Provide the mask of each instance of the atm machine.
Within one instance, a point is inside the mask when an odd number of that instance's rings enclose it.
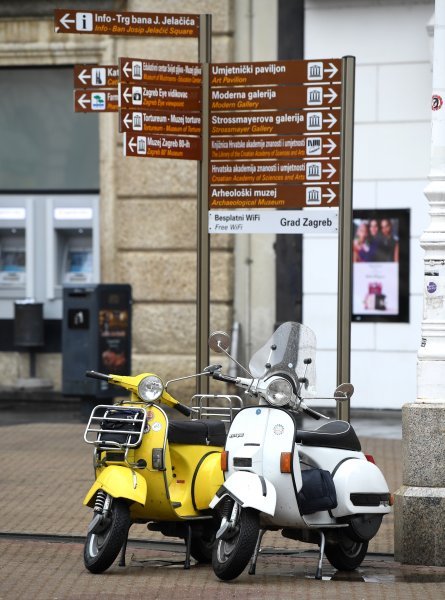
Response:
[[[47,199],[47,234],[48,246],[46,271],[47,275],[46,295],[48,302],[48,315],[54,318],[61,318],[62,310],[63,286],[82,286],[99,282],[100,278],[99,259],[99,248],[98,197],[92,195],[66,196],[60,196]]]
[[[16,304],[42,304],[45,333],[45,342],[41,352],[59,352],[61,347],[61,329],[63,294],[63,286],[82,286],[100,283],[99,230],[99,194],[16,195],[0,194],[0,326],[2,333],[0,340],[0,351],[12,351],[17,349],[14,339],[16,319]]]
[[[14,301],[23,299],[30,296],[32,292],[33,277],[30,273],[33,263],[31,222],[33,211],[28,199],[9,196],[0,204],[0,319],[12,319],[14,315]]]

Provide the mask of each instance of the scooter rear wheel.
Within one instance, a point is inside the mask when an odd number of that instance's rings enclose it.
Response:
[[[238,531],[233,535],[229,537],[225,536],[217,541],[213,549],[212,564],[214,572],[220,579],[228,581],[236,578],[243,572],[253,554],[258,536],[259,532],[259,516],[257,511],[249,508],[245,509],[241,509],[238,521]]]
[[[111,566],[117,557],[126,539],[131,522],[129,508],[126,502],[122,500],[113,500],[111,508],[110,520],[108,526],[104,529],[96,533],[89,532],[86,539],[84,549],[84,563],[86,568],[92,573],[102,573]]]
[[[352,571],[359,567],[363,561],[367,553],[368,547],[368,542],[360,542],[352,540],[348,535],[342,533],[339,537],[337,542],[331,544],[327,544],[325,548],[325,555],[332,566],[338,570],[343,571]]]

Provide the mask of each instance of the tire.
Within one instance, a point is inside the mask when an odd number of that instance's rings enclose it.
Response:
[[[226,581],[234,579],[241,574],[249,562],[253,554],[259,533],[259,517],[258,512],[250,508],[245,509],[241,509],[238,522],[239,528],[238,532],[233,536],[227,539],[219,539],[214,546],[213,550],[212,563],[213,569],[218,578]]]
[[[127,504],[122,500],[112,500],[110,523],[106,529],[98,533],[88,533],[85,543],[84,550],[84,562],[85,566],[90,572],[95,574],[103,572],[111,566],[117,557],[126,539],[131,522],[129,508]]]
[[[342,533],[339,537],[337,542],[331,544],[327,544],[325,548],[325,555],[332,566],[336,569],[342,571],[352,571],[361,565],[366,555],[368,548],[368,542],[360,542],[352,540],[348,535]]]
[[[216,534],[218,527],[216,521],[212,521],[212,526],[208,528],[209,529],[198,536],[192,537],[191,544],[191,554],[194,559],[200,563],[209,564],[212,562],[213,547],[214,547],[216,539]]]

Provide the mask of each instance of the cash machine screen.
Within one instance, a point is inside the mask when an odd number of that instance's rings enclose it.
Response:
[[[72,249],[67,251],[67,255],[64,273],[64,283],[75,283],[84,282],[89,283],[92,279],[93,266],[92,261],[92,249]]]
[[[5,248],[0,250],[0,283],[9,284],[25,284],[25,250],[18,248]]]

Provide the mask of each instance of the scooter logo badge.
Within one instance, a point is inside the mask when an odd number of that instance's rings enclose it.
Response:
[[[284,426],[280,424],[276,424],[273,428],[273,433],[278,436],[278,435],[282,435],[284,431]]]
[[[154,422],[152,426],[152,430],[158,432],[156,431],[160,431],[162,428],[162,424],[158,422]]]
[[[261,409],[257,408],[259,409],[256,409],[256,414],[259,415],[261,414]]]

